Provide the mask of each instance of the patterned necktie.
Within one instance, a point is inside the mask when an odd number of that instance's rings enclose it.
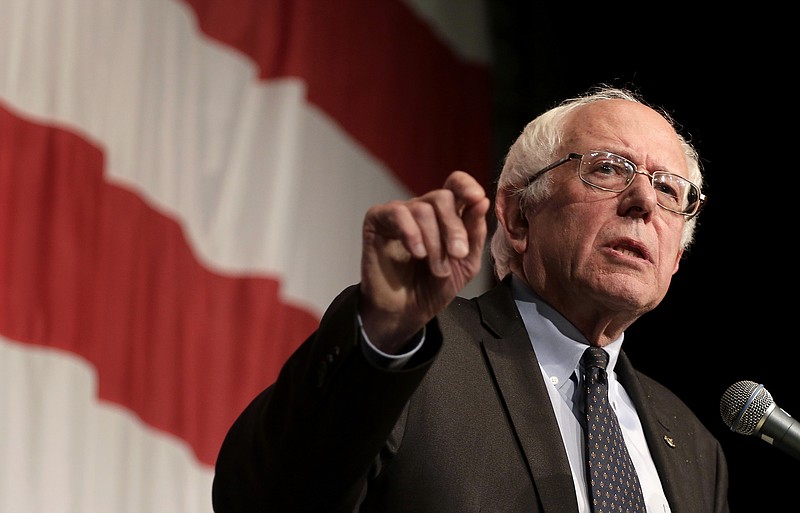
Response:
[[[607,378],[605,369],[609,358],[605,350],[598,347],[590,347],[583,353],[582,362],[585,370],[584,387],[586,394],[585,410],[586,418],[585,437],[588,475],[593,513],[630,513],[646,511],[639,480],[628,452],[615,414],[609,405]]]

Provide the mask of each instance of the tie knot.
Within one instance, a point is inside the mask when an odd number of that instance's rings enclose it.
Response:
[[[590,346],[584,352],[581,360],[585,368],[596,367],[602,369],[606,369],[609,359],[608,353],[600,347]]]

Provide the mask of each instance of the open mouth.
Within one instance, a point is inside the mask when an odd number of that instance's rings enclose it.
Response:
[[[648,260],[647,254],[640,248],[636,246],[627,244],[620,244],[616,245],[612,245],[612,249],[624,255],[640,259]]]

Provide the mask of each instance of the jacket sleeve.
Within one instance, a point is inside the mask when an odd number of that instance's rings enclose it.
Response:
[[[402,370],[391,370],[375,366],[364,356],[360,331],[357,320],[358,286],[354,285],[342,292],[323,315],[318,328],[285,363],[276,381],[253,400],[234,422],[224,440],[217,458],[212,493],[213,508],[216,513],[231,513],[281,511],[353,511],[366,485],[366,476],[408,400],[422,379],[441,346],[441,336],[434,320],[428,327],[425,344]]]

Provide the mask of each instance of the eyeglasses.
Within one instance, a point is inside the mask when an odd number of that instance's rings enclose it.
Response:
[[[624,157],[605,151],[592,150],[585,154],[572,153],[540,170],[529,178],[527,183],[530,185],[545,173],[571,160],[579,160],[578,175],[584,183],[601,190],[619,193],[628,188],[637,174],[646,175],[655,190],[658,205],[667,210],[685,216],[688,220],[695,216],[707,201],[706,197],[695,184],[678,175],[661,171],[651,173],[638,169],[634,163]]]

